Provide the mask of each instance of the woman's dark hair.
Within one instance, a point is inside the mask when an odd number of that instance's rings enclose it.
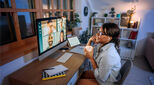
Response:
[[[120,30],[117,24],[113,23],[106,23],[102,25],[103,33],[105,35],[112,37],[112,39],[113,40],[109,41],[115,43],[115,47],[118,48],[119,48],[119,38]]]

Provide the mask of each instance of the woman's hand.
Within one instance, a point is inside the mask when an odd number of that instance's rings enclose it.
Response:
[[[96,36],[92,36],[88,41],[87,46],[90,46],[92,41],[93,42],[95,43],[96,41]]]
[[[88,40],[94,42],[96,41],[96,36],[95,35],[93,36]]]
[[[86,58],[92,59],[93,57],[93,49],[95,49],[91,46],[86,46],[84,49],[84,53]]]
[[[84,49],[85,56],[87,59],[88,57],[91,62],[93,67],[93,69],[95,69],[97,68],[97,65],[93,57],[93,49],[95,49],[91,46],[86,46]]]

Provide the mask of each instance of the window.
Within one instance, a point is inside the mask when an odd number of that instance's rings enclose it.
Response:
[[[0,0],[0,8],[11,8],[11,1],[9,0]]]
[[[34,30],[35,26],[34,22],[35,18],[35,13],[31,12],[33,13],[29,12],[18,12],[17,15],[18,15],[18,19],[20,28],[20,32],[22,39],[35,35],[35,28]]]
[[[67,3],[68,5],[67,1],[69,0],[63,0],[63,9],[67,9]]]
[[[73,14],[75,10],[74,9],[74,0],[42,0],[42,2],[43,6],[42,4],[43,9],[43,13],[44,11],[43,16],[46,17],[50,17],[54,16],[52,17],[57,16],[55,17],[64,16],[68,18],[66,19],[70,20],[72,17],[73,19]]]
[[[4,64],[13,60],[24,55],[28,50],[35,49],[37,48],[37,39],[35,35],[36,35],[35,29],[35,25],[34,22],[36,18],[35,14],[37,13],[38,14],[39,12],[34,6],[34,1],[36,4],[35,0],[0,0],[0,50],[0,65]],[[38,7],[37,4],[36,7]],[[36,16],[38,17],[40,16]]]
[[[61,8],[60,4],[60,0],[56,0],[52,1],[54,2],[53,6],[55,7],[52,8],[56,9],[60,9]]]
[[[42,0],[43,5],[43,9],[52,9],[51,2],[51,0]]]
[[[66,16],[68,20],[72,20],[74,11],[75,11],[73,7],[74,7],[74,0],[0,0],[0,65],[2,65],[15,59],[19,57],[23,56],[27,53],[37,49],[37,41],[35,24],[35,20],[38,18],[42,18],[58,16]]]
[[[44,12],[43,15],[44,18],[52,17],[52,12]]]
[[[70,0],[70,9],[73,9],[73,0]]]
[[[16,8],[23,9],[34,9],[34,2],[33,1],[35,0],[15,0],[16,4]]]
[[[1,45],[13,42],[14,41],[16,41],[16,36],[15,31],[13,18],[12,13],[7,13],[3,12],[5,13],[0,13],[0,45]]]

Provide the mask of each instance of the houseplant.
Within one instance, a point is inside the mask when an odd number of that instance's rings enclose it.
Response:
[[[79,30],[83,29],[80,27],[79,26],[80,21],[81,22],[79,18],[79,14],[78,13],[74,13],[73,19],[69,21],[68,22],[68,30],[73,32],[72,33],[72,34],[78,36],[79,36]]]
[[[79,14],[78,13],[74,13],[74,18],[72,20],[68,21],[68,27],[69,29],[68,30],[72,31],[73,28],[79,26],[77,25],[81,22],[79,18]]]
[[[130,22],[132,18],[133,14],[135,14],[136,6],[135,6],[129,10],[127,10],[127,14],[129,17],[128,28],[130,28]]]
[[[82,44],[86,44],[87,43],[89,39],[92,35],[89,35],[88,30],[88,29],[84,31],[83,31],[82,35],[79,36],[79,39]]]
[[[112,15],[110,16],[113,17],[115,16],[115,9],[112,7],[110,12],[108,13]]]

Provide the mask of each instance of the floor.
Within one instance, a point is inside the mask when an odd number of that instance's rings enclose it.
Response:
[[[154,77],[154,72],[153,74],[148,64],[147,63],[147,62],[144,57],[135,57],[134,61],[133,62],[133,66],[129,74],[124,82],[124,84],[122,85],[152,85],[150,81],[149,82],[149,78],[150,76]]]

